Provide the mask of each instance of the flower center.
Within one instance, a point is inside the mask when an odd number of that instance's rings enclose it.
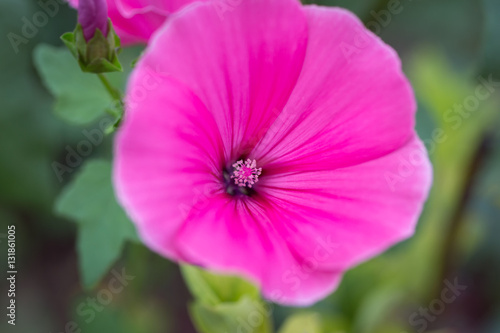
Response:
[[[262,168],[257,168],[256,161],[249,159],[245,161],[241,159],[226,168],[223,172],[223,183],[228,194],[234,196],[252,196],[255,194],[254,185],[257,183],[262,172]]]
[[[257,168],[255,160],[246,159],[246,161],[240,160],[236,162],[232,165],[234,169],[230,178],[234,180],[234,184],[240,187],[246,187],[251,188],[258,182],[258,178],[261,174],[263,168]]]

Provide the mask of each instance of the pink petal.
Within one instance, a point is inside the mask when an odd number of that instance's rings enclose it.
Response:
[[[343,271],[382,252],[392,245],[411,236],[413,232],[431,184],[432,172],[425,148],[416,136],[403,147],[383,157],[362,164],[334,170],[309,172],[290,172],[263,178],[259,184],[261,192],[268,202],[273,202],[279,212],[280,219],[274,222],[275,226],[302,260],[316,259],[319,269]]]
[[[138,14],[142,14],[147,13],[152,11],[155,12],[160,13],[166,16],[179,10],[195,1],[207,1],[205,0],[107,0],[110,1],[115,1],[116,5],[119,9],[121,14],[126,18],[130,18]]]
[[[96,31],[98,29],[102,32],[105,37],[108,33],[108,8],[106,0],[80,0],[78,7],[78,22],[81,24],[84,36],[87,41],[93,38]]]
[[[400,147],[408,141],[412,135],[416,106],[411,88],[401,71],[399,58],[393,50],[365,28],[355,16],[347,11],[336,8],[305,6],[304,10],[308,17],[309,37],[306,56],[301,75],[285,109],[275,122],[264,139],[257,147],[252,157],[266,165],[269,173],[271,168],[285,166],[290,169],[311,170],[329,170],[333,168],[349,166],[382,156]],[[351,56],[343,50],[349,47],[355,50]]]
[[[194,262],[209,269],[225,273],[239,274],[251,279],[260,286],[264,295],[271,300],[283,304],[308,306],[329,294],[340,282],[341,274],[337,272],[321,271],[299,266],[295,258],[288,248],[282,236],[273,225],[276,213],[268,207],[266,202],[255,200],[235,200],[224,192],[197,208],[193,209],[188,219],[177,236],[177,244],[189,262]]]
[[[108,14],[113,24],[114,29],[120,38],[123,45],[128,45],[140,43],[147,43],[151,37],[151,36],[166,20],[168,13],[164,10],[160,8],[152,7],[138,9],[134,12],[129,9],[121,9],[129,2],[125,0],[108,0],[109,9],[108,10]],[[169,2],[166,0],[165,3]]]
[[[228,7],[228,1],[216,1],[191,5],[178,15],[173,15],[163,29],[152,41],[142,61],[152,67],[183,82],[196,94],[214,115],[224,142],[226,154],[229,160],[234,160],[252,148],[285,104],[300,72],[304,56],[307,34],[306,19],[297,0],[256,0],[243,1],[235,7]]]
[[[138,68],[131,78],[126,117],[115,143],[114,176],[115,189],[118,199],[136,224],[144,242],[160,253],[173,259],[181,259],[171,239],[194,205],[222,189],[220,180],[223,161],[222,143],[218,136],[213,118],[197,97],[179,84],[158,76],[148,68],[143,66]]]

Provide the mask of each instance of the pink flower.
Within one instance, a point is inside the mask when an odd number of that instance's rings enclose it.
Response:
[[[364,27],[354,15],[342,9],[300,5],[296,0],[247,0],[223,13],[215,2],[199,3],[171,18],[153,39],[132,75],[127,92],[128,111],[115,145],[114,182],[118,199],[135,223],[144,242],[159,254],[177,261],[192,263],[217,271],[241,274],[258,284],[267,298],[283,304],[308,305],[324,297],[336,288],[344,271],[382,252],[392,245],[412,235],[431,183],[431,167],[424,147],[414,132],[415,102],[411,87],[402,73],[397,54]]]
[[[122,45],[127,45],[141,43],[147,43],[151,36],[164,22],[167,17],[172,13],[180,9],[195,0],[106,0],[108,5],[108,15],[112,22],[115,30],[121,39]],[[77,9],[79,0],[67,0],[71,5]],[[201,2],[206,0],[197,0]]]

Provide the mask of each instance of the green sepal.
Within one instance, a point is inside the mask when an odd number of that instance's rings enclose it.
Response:
[[[238,276],[222,275],[207,271],[195,266],[181,265],[181,271],[185,281],[195,300],[189,307],[190,313],[194,324],[200,333],[238,332],[242,330],[249,333],[272,333],[272,308],[261,299],[258,288],[251,283]],[[248,316],[253,313],[261,318],[260,323],[254,324],[248,322]]]
[[[61,39],[71,52],[74,57],[77,58],[78,58],[78,52],[76,46],[75,38],[75,34],[72,32],[67,32],[61,36]]]
[[[86,55],[87,43],[83,33],[83,29],[81,25],[82,24],[77,24],[76,29],[75,27],[74,35],[76,47],[78,53],[76,58],[80,61],[81,57]],[[83,60],[86,58],[82,59]]]
[[[118,61],[114,62],[110,62],[106,59],[102,58],[98,58],[93,61],[87,65],[83,67],[81,62],[80,66],[84,72],[95,73],[119,72],[120,72],[124,71],[121,65]]]
[[[113,52],[109,50],[113,45],[109,45],[108,39],[105,37],[100,29],[96,29],[94,35],[87,43],[87,47],[85,57],[85,62],[94,62],[101,59],[110,59],[110,55]]]

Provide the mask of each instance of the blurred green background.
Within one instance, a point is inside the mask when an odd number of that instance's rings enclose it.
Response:
[[[113,234],[113,223],[126,218],[114,202],[102,208],[99,203],[112,197],[109,176],[112,135],[106,136],[68,170],[57,169],[57,165],[65,165],[67,154],[103,126],[102,120],[111,121],[104,111],[111,101],[93,88],[100,83],[80,73],[59,39],[60,34],[74,29],[77,13],[65,5],[59,5],[56,13],[13,48],[9,32],[22,36],[23,25],[42,9],[37,0],[1,0],[0,5],[0,34],[3,39],[0,50],[0,204],[1,309],[7,306],[6,262],[8,225],[16,225],[17,247],[17,326],[9,326],[3,312],[0,332],[75,332],[96,333],[115,332],[134,333],[195,332],[188,309],[193,299],[178,267],[141,246],[131,228]],[[434,166],[434,185],[415,236],[378,257],[348,272],[337,292],[309,309],[294,309],[273,305],[271,320],[279,333],[331,333],[338,332],[371,333],[431,332],[440,333],[499,333],[500,326],[500,83],[487,85],[489,97],[478,100],[475,91],[486,80],[500,81],[500,1],[494,0],[401,0],[397,10],[390,11],[395,0],[319,0],[304,2],[350,8],[401,55],[405,72],[412,82],[418,99],[417,130],[426,144]],[[192,290],[197,300],[191,312],[200,322],[221,311],[230,316],[230,307],[240,298],[219,294],[207,302],[198,290]],[[109,282],[124,269],[133,278],[103,304],[91,305],[92,297],[107,297],[103,291],[111,290]],[[124,51],[120,58],[124,64],[130,64],[142,49],[136,47]],[[451,284],[463,285],[450,303],[444,300],[443,292]],[[194,272],[190,287],[202,285],[218,293],[218,285],[195,280],[204,276]],[[124,74],[110,74],[111,81],[123,87],[129,66]],[[215,330],[198,326],[200,330],[224,333],[227,325]],[[61,76],[72,84],[56,85]],[[452,111],[461,105],[466,109],[460,114]],[[251,333],[241,326],[234,332]],[[256,332],[270,332],[263,325]]]

